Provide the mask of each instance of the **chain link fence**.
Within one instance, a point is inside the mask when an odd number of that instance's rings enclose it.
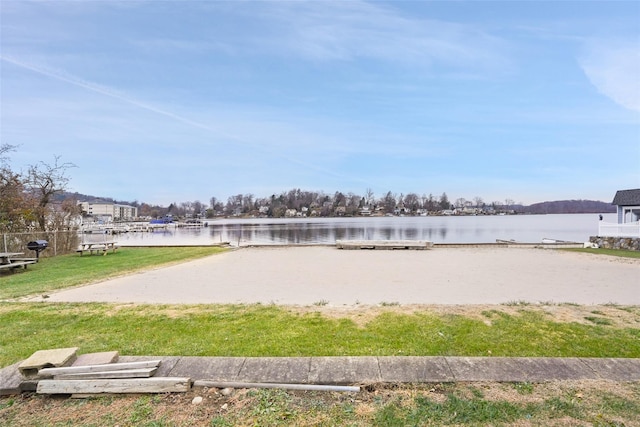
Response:
[[[76,252],[80,243],[80,236],[78,231],[55,231],[43,232],[35,231],[33,232],[11,233],[4,233],[0,235],[0,251],[7,252],[28,252],[27,245],[29,242],[37,240],[46,240],[48,243],[48,248],[39,255],[42,257],[48,257]]]

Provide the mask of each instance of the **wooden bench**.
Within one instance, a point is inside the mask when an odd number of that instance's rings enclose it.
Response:
[[[36,262],[36,260],[25,260],[21,261],[13,261],[7,264],[0,264],[0,269],[12,269],[12,270],[17,268],[22,267],[26,269],[28,265],[37,263]]]
[[[81,244],[80,248],[76,250],[82,256],[84,252],[89,252],[90,254],[102,252],[103,255],[106,255],[109,250],[111,250],[115,253],[118,247],[116,242],[105,242],[103,243],[85,243]]]

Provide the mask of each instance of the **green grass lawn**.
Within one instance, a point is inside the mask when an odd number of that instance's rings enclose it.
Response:
[[[226,250],[218,247],[191,247],[169,248],[120,248],[114,253],[109,252],[107,256],[97,255],[85,255],[73,254],[41,258],[38,263],[28,266],[27,270],[20,269],[13,272],[4,270],[0,275],[0,299],[15,298],[28,295],[48,292],[53,290],[85,284],[132,272],[220,253]]]
[[[364,355],[385,356],[437,355],[488,356],[640,357],[640,329],[599,323],[557,322],[542,309],[526,307],[509,314],[498,309],[486,311],[477,319],[459,315],[435,314],[425,309],[410,314],[400,313],[391,306],[362,324],[349,317],[330,317],[312,309],[304,311],[271,305],[134,305],[68,303],[24,303],[0,302],[0,365],[4,366],[25,358],[40,348],[79,347],[81,353],[115,350],[127,355],[238,356],[326,356]],[[608,308],[612,310],[640,319],[640,307]]]
[[[575,248],[573,249],[565,249],[563,250],[578,252],[590,253],[595,254],[612,256],[630,258],[640,258],[640,251],[624,250],[611,249],[599,248]]]
[[[219,253],[218,248],[122,248],[115,254],[88,256],[69,255],[46,259],[24,271],[0,275],[0,336],[0,368],[24,359],[38,349],[78,347],[80,353],[116,350],[125,355],[240,356],[342,356],[349,355],[400,356],[419,355],[603,357],[640,357],[640,306],[597,306],[508,304],[457,314],[427,308],[405,309],[397,304],[335,314],[322,305],[298,308],[269,305],[160,305],[24,302],[6,300],[92,282],[136,271]],[[192,394],[183,397],[172,395],[115,397],[109,396],[87,401],[53,399],[41,396],[0,398],[0,425],[132,425],[165,426],[200,425],[221,426],[244,425],[351,425],[355,426],[456,425],[483,426],[514,425],[639,425],[640,391],[638,384],[519,383],[515,384],[479,384],[399,385],[370,389],[354,396],[335,393],[258,390],[238,391],[229,398],[217,393],[204,394],[206,405],[192,406]]]

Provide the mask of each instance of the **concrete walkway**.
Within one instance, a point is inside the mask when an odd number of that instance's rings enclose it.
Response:
[[[120,356],[117,362],[132,362],[146,360],[162,360],[155,377],[189,377],[195,386],[224,387],[226,383],[277,383],[281,384],[358,385],[377,383],[427,383],[492,381],[499,382],[542,382],[558,380],[587,380],[640,381],[640,359],[606,358],[590,358],[466,357],[413,357],[409,356],[391,357],[208,357],[184,357]],[[11,394],[35,390],[35,382],[22,379],[16,364],[0,370],[0,395]]]
[[[355,357],[175,357],[163,358],[158,375],[165,376],[190,377],[193,381],[204,380],[220,381],[316,384],[416,383],[464,382],[485,381],[510,382],[538,382],[556,380],[570,380],[605,379],[617,381],[640,381],[640,359],[602,358],[548,358],[464,357],[361,356]],[[149,357],[120,356],[119,362],[154,359]]]

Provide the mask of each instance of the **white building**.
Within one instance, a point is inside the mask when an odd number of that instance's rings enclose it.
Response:
[[[130,220],[136,218],[138,215],[137,207],[106,202],[79,202],[82,208],[83,212],[90,216],[104,220],[111,221]]]

